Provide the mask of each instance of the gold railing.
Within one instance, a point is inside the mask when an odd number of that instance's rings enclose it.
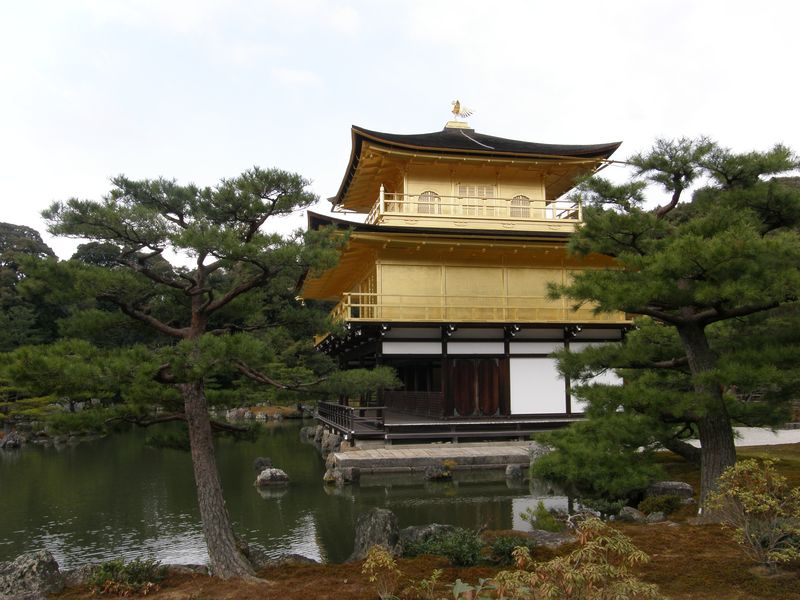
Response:
[[[368,215],[366,222],[372,224],[380,223],[384,216],[441,217],[463,219],[491,219],[536,222],[559,222],[578,223],[582,221],[582,208],[579,202],[571,200],[555,200],[551,201],[514,198],[478,198],[431,195],[427,194],[415,195],[382,192]]]
[[[331,314],[336,321],[402,321],[425,322],[560,322],[607,322],[620,323],[627,322],[624,313],[595,313],[591,307],[584,307],[574,310],[567,299],[552,300],[544,296],[493,296],[451,295],[441,296],[429,295],[358,293],[346,293]]]

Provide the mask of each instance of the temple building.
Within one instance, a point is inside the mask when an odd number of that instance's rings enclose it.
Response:
[[[351,154],[340,189],[330,200],[336,212],[361,214],[360,222],[309,213],[309,228],[331,226],[351,231],[339,264],[321,275],[305,278],[301,294],[304,298],[335,301],[334,317],[345,324],[346,335],[322,334],[317,340],[318,349],[336,357],[344,368],[388,365],[396,369],[404,387],[385,391],[374,398],[319,404],[318,418],[351,440],[373,438],[391,441],[427,439],[482,439],[526,436],[531,432],[563,425],[582,417],[582,405],[571,393],[570,382],[559,375],[552,353],[566,346],[572,349],[620,339],[629,322],[624,313],[595,313],[590,305],[574,309],[568,300],[548,298],[548,283],[567,281],[573,271],[614,266],[602,257],[571,257],[565,250],[570,235],[582,222],[582,205],[566,197],[577,178],[600,170],[620,144],[560,145],[518,141],[478,133],[462,121],[449,121],[442,131],[412,135],[381,133],[353,126]]]

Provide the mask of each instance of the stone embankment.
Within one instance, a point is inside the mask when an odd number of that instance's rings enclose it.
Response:
[[[385,473],[419,473],[435,479],[431,474],[440,471],[449,475],[451,471],[467,470],[503,469],[509,479],[524,479],[531,462],[550,451],[548,447],[534,441],[522,442],[497,442],[450,444],[426,444],[365,448],[342,446],[342,437],[320,425],[301,428],[301,441],[314,445],[326,461],[325,481],[341,485],[355,483],[362,474]]]

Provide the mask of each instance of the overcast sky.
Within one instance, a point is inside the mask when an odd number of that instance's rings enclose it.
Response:
[[[71,197],[98,198],[109,189],[109,177],[122,173],[135,178],[164,176],[208,186],[254,165],[297,171],[313,181],[313,190],[324,199],[336,193],[349,156],[351,123],[384,132],[421,133],[442,129],[455,98],[476,111],[468,121],[478,132],[530,141],[560,143],[624,142],[616,159],[650,146],[654,138],[707,135],[736,150],[765,149],[780,141],[800,150],[798,79],[800,3],[793,1],[506,1],[342,1],[86,0],[0,1],[0,220],[45,229],[39,213],[53,201]],[[62,257],[68,257],[75,244],[44,237]],[[305,223],[301,214],[283,227]]]

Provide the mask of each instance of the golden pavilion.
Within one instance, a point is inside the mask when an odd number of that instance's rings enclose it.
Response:
[[[361,221],[309,213],[309,228],[332,226],[350,232],[338,266],[304,281],[301,295],[307,299],[335,301],[334,317],[344,323],[346,335],[325,334],[317,339],[317,348],[337,358],[343,368],[387,365],[396,369],[404,387],[357,401],[344,399],[339,403],[320,403],[317,418],[349,439],[374,438],[392,441],[426,439],[481,439],[527,436],[530,432],[562,425],[582,417],[582,403],[572,396],[570,382],[559,375],[552,353],[567,346],[573,349],[620,339],[629,322],[623,313],[595,313],[590,306],[574,309],[567,300],[548,298],[548,283],[567,281],[574,271],[612,266],[604,257],[572,257],[565,251],[569,236],[583,222],[580,202],[566,197],[577,179],[603,168],[620,144],[568,145],[527,142],[481,134],[456,119],[437,132],[411,135],[382,133],[353,126],[351,155],[339,190],[330,200],[335,212],[361,214]]]

